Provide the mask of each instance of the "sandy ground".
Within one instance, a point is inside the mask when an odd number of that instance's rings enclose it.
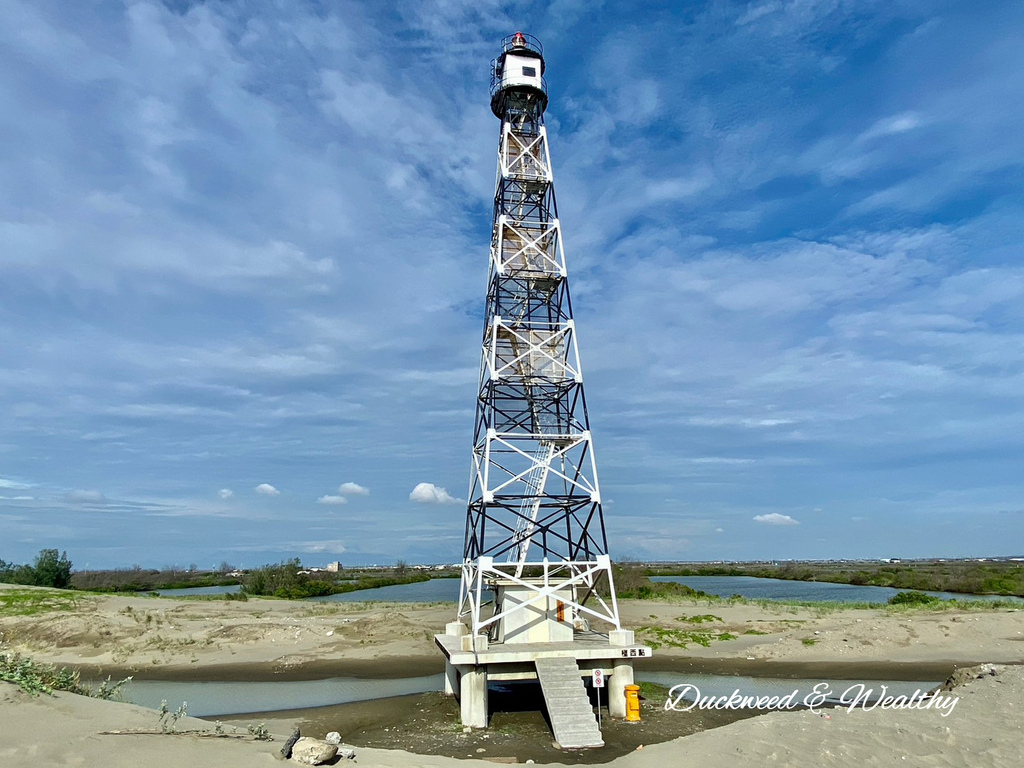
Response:
[[[0,640],[41,660],[130,674],[159,669],[161,679],[170,674],[187,675],[186,668],[260,664],[276,674],[310,665],[330,663],[364,676],[398,676],[392,668],[408,658],[408,669],[441,668],[432,635],[452,619],[452,605],[325,603],[254,599],[246,602],[181,600],[140,597],[107,596],[80,598],[77,610],[0,618]],[[864,663],[883,661],[887,663],[947,662],[959,664],[1024,661],[1024,610],[890,612],[885,609],[824,611],[818,609],[686,602],[622,601],[620,610],[624,626],[731,633],[737,639],[712,642],[708,648],[691,642],[684,648],[662,646],[655,658],[676,657],[709,661]],[[709,615],[716,619],[695,625],[682,619]],[[377,659],[388,659],[388,671],[382,671]],[[639,633],[640,639],[652,640],[654,635]]]
[[[153,679],[300,679],[342,674],[370,677],[394,677],[441,668],[431,635],[451,619],[452,606],[325,604],[264,600],[241,602],[180,600],[114,596],[81,598],[76,608],[25,616],[0,616],[0,642],[37,660],[80,666],[89,676],[130,674]],[[737,639],[659,648],[650,668],[734,672],[739,674],[849,678],[908,667],[907,680],[926,667],[941,670],[983,662],[1024,664],[1024,611],[934,612],[891,613],[885,609],[825,612],[814,609],[642,601],[621,604],[625,625],[733,634]],[[1024,700],[1024,668],[1011,666],[959,689],[961,701],[947,718],[934,711],[833,711],[828,718],[807,712],[775,712],[659,744],[616,759],[612,765],[716,765],[730,763],[765,765],[1019,765],[1024,754],[1020,713]],[[281,741],[271,743],[179,735],[98,735],[100,731],[155,727],[153,711],[66,694],[32,698],[9,685],[0,684],[0,766],[54,765],[115,766],[136,764],[219,766],[272,764]],[[452,758],[415,756],[400,751],[359,748],[360,765],[454,766]],[[211,729],[207,721],[181,721],[178,728]],[[709,614],[716,618],[696,624],[684,619]]]

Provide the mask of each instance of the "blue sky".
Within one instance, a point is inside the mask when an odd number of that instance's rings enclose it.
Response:
[[[488,65],[502,36],[521,29],[541,37],[547,51],[552,155],[613,556],[677,559],[989,555],[1024,553],[1024,6],[1013,1],[976,3],[845,0],[738,2],[287,2],[71,2],[0,0],[0,414],[0,558],[24,562],[43,546],[65,548],[77,566],[256,564],[298,555],[308,562],[454,561],[461,552],[498,127],[488,108]]]

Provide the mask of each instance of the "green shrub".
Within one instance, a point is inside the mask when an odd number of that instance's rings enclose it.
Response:
[[[941,601],[941,598],[926,594],[923,592],[914,590],[900,592],[889,599],[887,604],[894,605],[920,605],[936,603]]]

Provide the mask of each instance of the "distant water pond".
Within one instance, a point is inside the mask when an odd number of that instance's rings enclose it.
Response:
[[[885,603],[901,590],[886,587],[862,586],[824,582],[805,582],[742,576],[654,576],[651,581],[680,583],[709,594],[727,598],[735,594],[750,599],[763,599],[784,601]],[[309,599],[324,602],[456,602],[459,596],[460,580],[455,577],[362,590]],[[159,596],[176,597],[231,594],[240,591],[239,585],[158,591]],[[926,592],[943,599],[1001,599],[994,596],[982,596],[943,592]],[[1023,602],[1020,598],[1000,598]]]
[[[350,592],[308,599],[315,601],[342,602],[362,602],[373,601],[396,602],[454,602],[458,600],[460,583],[459,578],[446,578],[420,582]],[[154,593],[164,597],[210,596],[238,593],[241,588],[239,584],[228,586],[200,587],[179,589],[159,590]]]
[[[359,602],[374,601],[397,602],[454,602],[458,601],[461,580],[456,578],[441,579],[362,590],[314,598],[309,600],[324,602]]]
[[[887,603],[890,598],[903,590],[888,587],[862,586],[824,582],[793,581],[745,576],[655,576],[650,579],[656,582],[676,582],[708,594],[727,598],[736,595],[749,599],[819,602],[829,601],[840,602]],[[931,595],[944,599],[999,599],[993,596],[982,596],[943,592],[926,592]]]

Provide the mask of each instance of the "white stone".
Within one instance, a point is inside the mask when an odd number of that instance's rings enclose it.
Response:
[[[292,748],[291,760],[305,765],[321,765],[331,760],[337,755],[338,747],[325,741],[306,737],[301,737]]]
[[[325,740],[328,744],[337,745],[341,744],[341,738],[340,733],[336,732],[331,732],[326,735]]]

